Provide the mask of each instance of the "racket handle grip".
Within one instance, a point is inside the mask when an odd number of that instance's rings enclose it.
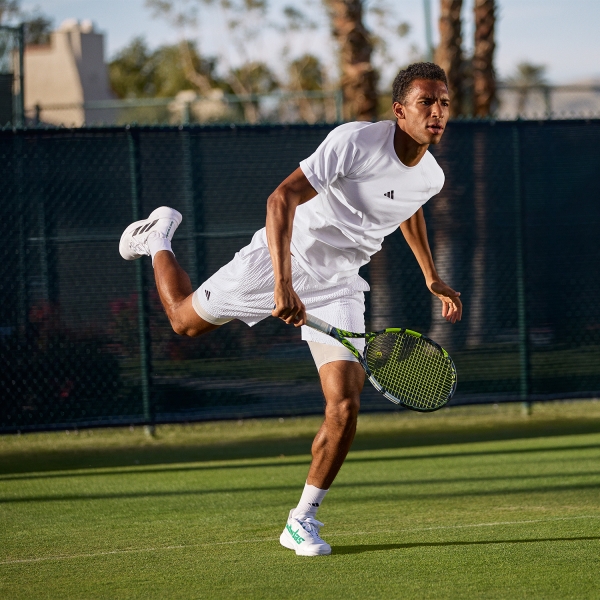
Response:
[[[325,334],[329,335],[333,329],[331,325],[322,320],[307,313],[306,316],[306,324],[310,327]]]

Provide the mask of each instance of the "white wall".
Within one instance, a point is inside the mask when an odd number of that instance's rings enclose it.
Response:
[[[80,105],[86,102],[112,99],[107,70],[104,60],[104,36],[94,31],[90,22],[80,23],[74,20],[64,21],[59,29],[51,34],[50,44],[46,46],[29,46],[25,49],[24,62],[25,92],[25,107],[27,115],[31,117],[38,103],[42,108],[41,121],[49,123],[80,126],[86,122],[108,120],[109,115],[97,110],[91,111],[86,115]]]

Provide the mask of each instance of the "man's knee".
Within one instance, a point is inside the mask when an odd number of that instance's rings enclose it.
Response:
[[[356,395],[349,395],[334,399],[332,398],[326,400],[326,407],[325,412],[326,418],[334,421],[346,429],[354,427],[357,421],[360,405],[360,397],[357,393]]]
[[[199,316],[192,307],[190,299],[189,298],[180,303],[166,308],[166,312],[172,328],[175,333],[182,336],[196,337],[218,328],[219,326],[206,321]]]
[[[176,316],[174,317],[169,316],[169,320],[172,328],[175,333],[181,336],[195,337],[202,334],[200,331],[179,319]]]
[[[364,385],[365,374],[363,368],[358,362],[342,361],[336,361],[321,366],[319,372],[326,401],[326,416],[344,423],[355,423],[357,418],[360,406],[360,394]]]

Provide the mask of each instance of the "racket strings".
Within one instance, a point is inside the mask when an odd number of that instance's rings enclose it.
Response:
[[[451,360],[436,346],[425,339],[401,332],[385,332],[376,336],[367,346],[365,358],[371,374],[385,389],[390,394],[407,406],[420,410],[434,410],[446,403],[453,390],[456,377]]]

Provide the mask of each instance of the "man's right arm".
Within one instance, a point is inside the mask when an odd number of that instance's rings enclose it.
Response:
[[[291,244],[294,216],[297,207],[315,197],[317,193],[299,167],[289,177],[284,180],[270,196],[267,203],[266,231],[269,249],[273,265],[275,281],[274,297],[275,305],[272,315],[298,327],[305,324],[306,314],[304,305],[292,287]]]

